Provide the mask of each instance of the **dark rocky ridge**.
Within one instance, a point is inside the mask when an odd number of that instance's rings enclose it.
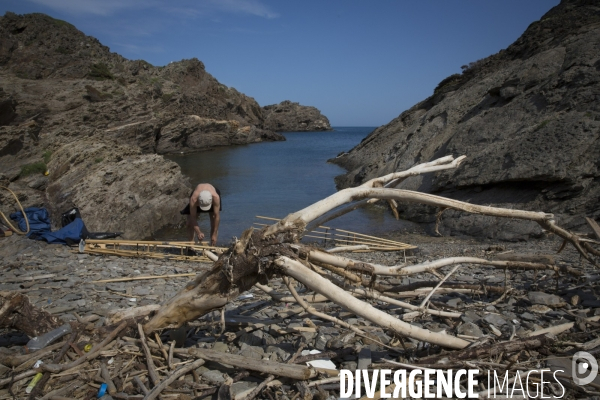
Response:
[[[329,121],[317,108],[308,106],[303,106],[297,103],[286,100],[278,104],[265,106],[262,109],[265,117],[264,126],[267,129],[278,132],[303,131],[328,131],[332,130]]]
[[[441,82],[430,97],[406,111],[386,125],[379,127],[348,153],[332,160],[348,169],[348,173],[335,179],[339,187],[353,186],[376,176],[408,168],[416,163],[429,161],[445,155],[467,155],[467,160],[456,170],[410,179],[399,187],[432,193],[474,203],[553,212],[561,225],[575,229],[585,226],[584,216],[600,218],[600,45],[600,7],[597,2],[578,0],[564,0],[539,20],[531,24],[522,36],[505,50],[464,67],[463,73],[454,75]],[[514,240],[542,234],[533,224],[516,221],[499,222],[494,219],[445,211],[441,232],[448,234],[465,234]],[[435,210],[418,207],[404,207],[402,217],[423,222],[434,222]]]
[[[283,136],[265,127],[263,111],[254,99],[220,83],[206,71],[202,62],[196,59],[175,62],[163,67],[156,67],[142,60],[128,60],[110,50],[93,37],[87,36],[69,23],[41,14],[18,15],[8,12],[0,21],[0,181],[18,193],[23,206],[45,206],[51,210],[56,223],[61,212],[78,205],[90,231],[108,230],[125,231],[125,237],[144,238],[165,224],[179,220],[178,210],[185,204],[191,185],[176,164],[155,154],[195,151],[226,145],[253,143],[268,140],[286,140]],[[47,178],[41,174],[46,167],[50,170]]]

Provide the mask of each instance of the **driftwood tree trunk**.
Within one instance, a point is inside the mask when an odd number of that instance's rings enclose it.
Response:
[[[574,245],[587,260],[594,262],[589,250],[591,244],[578,236],[556,225],[552,214],[475,205],[428,194],[405,190],[392,189],[398,182],[411,176],[458,167],[465,156],[454,159],[451,155],[431,162],[418,165],[406,171],[394,173],[367,182],[359,187],[342,190],[304,209],[289,215],[280,221],[260,231],[255,231],[251,228],[244,232],[240,240],[216,260],[213,268],[188,284],[184,289],[160,308],[156,314],[144,327],[146,333],[165,327],[177,327],[223,306],[257,283],[266,284],[269,278],[276,274],[292,277],[333,302],[382,327],[401,335],[451,348],[465,348],[470,342],[444,333],[436,333],[404,322],[354,297],[358,295],[391,301],[379,292],[375,280],[377,275],[407,275],[419,272],[430,272],[447,265],[486,264],[501,268],[520,267],[534,269],[544,268],[557,270],[556,266],[547,264],[505,261],[494,261],[468,257],[440,260],[415,266],[396,266],[390,267],[359,262],[308,248],[298,243],[308,225],[312,226],[352,210],[374,199],[391,200],[402,203],[410,202],[427,204],[444,209],[449,208],[466,212],[492,216],[530,220]],[[342,277],[360,286],[369,286],[369,290],[358,289],[346,291],[337,284]],[[426,306],[427,300],[415,312],[428,312]],[[370,275],[370,279],[364,279],[355,273]],[[411,310],[415,310],[415,305],[409,305]]]
[[[38,336],[54,329],[64,324],[56,317],[47,312],[40,309],[31,304],[27,296],[19,293],[11,292],[6,293],[0,293],[0,327],[8,329],[15,329],[20,331],[32,338]]]

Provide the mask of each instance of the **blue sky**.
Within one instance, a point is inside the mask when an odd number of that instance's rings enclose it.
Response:
[[[252,97],[262,106],[288,100],[318,107],[334,126],[377,126],[385,124],[413,105],[429,96],[440,81],[451,74],[461,72],[461,66],[498,52],[516,40],[528,26],[557,4],[560,0],[304,0],[300,1],[247,0],[1,0],[0,13],[11,11],[20,14],[40,12],[68,21],[88,35],[94,36],[113,51],[131,59],[143,59],[155,65],[164,65],[172,61],[195,57],[204,62],[207,70],[220,82]]]

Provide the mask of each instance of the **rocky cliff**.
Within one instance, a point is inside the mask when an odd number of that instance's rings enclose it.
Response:
[[[87,36],[69,23],[41,14],[19,15],[8,13],[0,19],[0,182],[18,192],[24,206],[45,206],[52,210],[55,223],[61,212],[78,205],[90,231],[112,230],[125,231],[125,237],[144,238],[164,224],[179,220],[177,212],[185,204],[191,185],[176,165],[156,154],[193,151],[224,145],[253,143],[268,140],[284,140],[283,136],[265,127],[263,111],[255,100],[219,82],[206,71],[202,62],[196,59],[175,62],[163,67],[155,67],[142,60],[128,60],[112,52],[95,38]]]
[[[265,119],[263,126],[267,129],[278,132],[289,132],[294,131],[298,132],[311,131],[327,131],[332,130],[328,118],[322,115],[320,111],[316,108],[311,106],[303,106],[296,102],[286,100],[278,104],[265,106],[262,108]]]
[[[432,96],[399,115],[396,119],[374,131],[352,150],[333,161],[350,171],[336,180],[339,187],[356,185],[368,179],[446,155],[467,155],[467,161],[456,170],[412,179],[402,184],[403,188],[428,192],[474,203],[550,212],[555,213],[560,224],[577,230],[585,224],[584,216],[600,218],[600,46],[600,6],[597,2],[582,0],[564,0],[538,21],[531,24],[515,43],[496,54],[463,67],[463,73],[450,76],[438,85]],[[500,222],[491,218],[446,211],[443,216],[443,233],[493,237],[515,240],[542,234],[533,224],[517,221]],[[436,211],[422,207],[404,207],[403,216],[417,221],[432,222]]]

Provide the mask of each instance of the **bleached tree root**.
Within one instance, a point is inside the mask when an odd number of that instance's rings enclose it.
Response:
[[[420,203],[444,209],[452,209],[481,215],[528,220],[539,224],[542,228],[559,236],[572,244],[589,262],[595,262],[591,256],[596,251],[589,242],[555,224],[553,214],[476,205],[429,194],[391,188],[402,179],[424,173],[456,168],[465,157],[455,158],[448,156],[379,178],[373,179],[358,187],[343,190],[290,215],[259,232],[248,229],[238,242],[216,260],[213,268],[192,282],[158,311],[151,321],[144,326],[144,331],[148,333],[159,328],[179,326],[208,312],[222,307],[258,282],[266,284],[269,277],[276,274],[293,277],[315,292],[377,325],[401,335],[451,348],[462,348],[468,345],[467,341],[442,333],[434,333],[399,320],[354,297],[356,295],[371,297],[390,302],[403,303],[390,297],[401,297],[406,294],[376,293],[385,291],[390,287],[375,281],[377,276],[403,276],[425,272],[430,273],[441,279],[438,268],[463,264],[487,265],[505,269],[550,269],[558,273],[581,274],[576,269],[542,263],[502,260],[489,260],[472,257],[458,257],[434,261],[411,266],[401,265],[391,267],[355,261],[298,245],[307,224],[321,223],[324,217],[338,207],[354,202],[364,202],[379,199],[403,203]],[[446,317],[456,314],[435,310],[427,310],[424,304],[417,306],[406,303],[407,308],[420,313],[427,312]],[[434,292],[445,293],[449,291],[477,292],[477,289],[454,289],[440,286],[441,282],[436,282]],[[367,290],[355,288],[345,291],[336,275],[351,285],[364,286]],[[302,304],[307,304],[303,299],[294,299]],[[357,203],[344,207],[349,210]]]
[[[491,266],[502,269],[543,270],[553,270],[557,272],[567,273],[576,276],[583,276],[582,272],[574,268],[566,266],[558,266],[550,264],[519,261],[490,260],[474,257],[451,257],[413,265],[409,266],[403,265],[393,266],[389,267],[376,264],[362,262],[331,254],[318,250],[311,250],[305,253],[309,260],[326,264],[348,270],[355,270],[376,275],[389,276],[405,276],[419,273],[428,272],[447,266],[459,264],[474,264]]]
[[[314,316],[321,319],[333,322],[338,325],[351,330],[357,334],[363,337],[368,337],[366,333],[357,327],[349,324],[337,318],[324,313],[318,311],[313,307],[309,306],[301,296],[299,296],[294,287],[290,283],[288,278],[284,276],[284,280],[290,291],[297,302],[299,304],[309,313]],[[375,342],[385,347],[386,345],[378,341]],[[374,339],[370,337],[370,339],[375,341]]]
[[[281,268],[283,273],[294,278],[315,292],[323,294],[335,303],[344,307],[357,315],[378,325],[390,329],[398,334],[431,343],[437,344],[444,347],[457,348],[465,348],[470,342],[445,334],[437,333],[411,325],[399,320],[380,310],[356,298],[346,291],[340,288],[306,267],[298,261],[285,257],[281,257],[276,260],[276,264]]]
[[[273,272],[273,268],[269,268],[272,259],[282,254],[295,256],[293,249],[278,242],[278,240],[264,239],[260,232],[256,232],[251,228],[245,232],[237,243],[217,260],[212,268],[191,282],[179,293],[160,309],[157,313],[144,327],[144,332],[149,333],[157,329],[167,327],[179,327],[185,322],[195,319],[209,312],[222,307],[258,282],[266,283]]]
[[[417,165],[405,171],[393,173],[382,177],[373,179],[356,188],[351,188],[345,189],[334,194],[301,210],[289,215],[275,224],[267,228],[264,234],[266,236],[291,230],[304,229],[308,223],[322,216],[328,212],[340,206],[355,200],[361,200],[367,198],[375,198],[382,199],[382,197],[375,196],[371,196],[371,190],[396,180],[431,172],[435,172],[448,169],[453,169],[459,166],[466,156],[462,156],[455,159],[451,156],[447,156],[430,162]],[[395,199],[392,197],[386,197],[383,199]],[[391,190],[389,189],[378,189],[381,190]]]

